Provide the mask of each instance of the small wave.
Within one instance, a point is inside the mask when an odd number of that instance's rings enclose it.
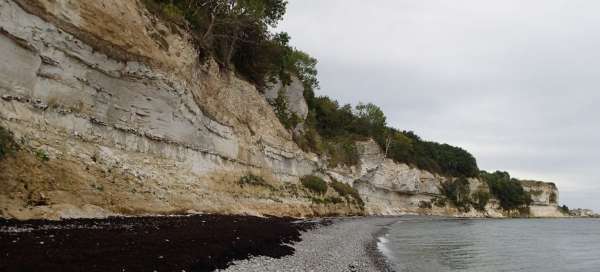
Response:
[[[377,247],[380,252],[388,257],[388,256],[390,252],[389,247],[388,249],[387,245],[389,242],[389,241],[386,237],[382,236],[378,238],[378,240]]]
[[[385,234],[383,235],[378,237],[377,240],[377,249],[384,258],[385,258],[388,265],[396,262],[393,254],[389,247],[388,246],[390,242],[390,241],[386,236],[389,234]]]

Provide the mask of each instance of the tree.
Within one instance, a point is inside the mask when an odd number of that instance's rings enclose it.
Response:
[[[468,212],[470,209],[471,202],[470,195],[470,189],[469,182],[466,178],[462,177],[454,180],[449,180],[441,184],[440,191],[459,209]]]
[[[360,119],[364,119],[368,124],[373,126],[384,127],[386,124],[386,117],[382,110],[377,106],[371,103],[365,104],[361,102],[355,108],[357,117]]]
[[[279,72],[281,60],[287,53],[287,47],[281,45],[269,31],[269,27],[275,27],[286,12],[287,0],[144,0],[148,8],[161,14],[172,22],[186,28],[191,28],[194,39],[202,52],[201,58],[213,57],[221,67],[234,70],[256,85],[260,89],[264,87],[268,76]]]
[[[528,206],[532,203],[530,194],[525,191],[520,183],[517,179],[511,178],[507,172],[496,171],[495,173],[489,173],[482,171],[479,176],[486,181],[490,189],[490,191],[500,202],[501,207],[506,210],[512,210]]]
[[[365,103],[359,103],[355,108],[355,114],[357,118],[355,127],[358,134],[365,135],[374,135],[379,133],[383,133],[386,126],[386,119],[385,115],[381,109],[377,106],[371,103],[363,104]]]

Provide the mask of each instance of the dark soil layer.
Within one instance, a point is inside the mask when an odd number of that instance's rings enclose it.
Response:
[[[199,216],[89,219],[66,220],[57,222],[45,221],[0,221],[0,271],[205,271],[211,271],[218,268],[226,268],[231,261],[261,255],[277,258],[294,253],[294,249],[289,244],[300,240],[301,231],[312,226],[307,223],[293,223],[292,219],[278,218],[263,218],[244,216],[203,215]]]

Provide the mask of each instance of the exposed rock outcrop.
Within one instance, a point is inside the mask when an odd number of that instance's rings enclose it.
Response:
[[[378,145],[372,141],[358,143],[361,161],[357,166],[329,169],[317,155],[304,153],[293,141],[292,136],[280,123],[268,101],[284,94],[290,111],[305,119],[308,112],[301,83],[296,77],[288,86],[275,85],[263,95],[252,85],[229,72],[220,71],[214,62],[201,62],[188,34],[155,18],[136,0],[80,1],[56,0],[0,0],[0,126],[11,131],[22,147],[21,151],[0,161],[0,216],[21,219],[37,218],[94,217],[122,214],[164,214],[198,212],[308,216],[363,213],[360,207],[346,203],[315,204],[314,196],[298,185],[300,176],[315,174],[346,183],[357,188],[365,202],[365,214],[418,213],[473,216],[503,216],[492,199],[484,212],[461,212],[447,204],[432,204],[440,195],[439,186],[447,178],[386,159]],[[531,192],[542,190],[535,200],[535,205],[549,209],[555,206],[558,195],[556,188],[529,186]],[[240,178],[250,173],[264,177],[264,184],[253,186],[240,184]],[[486,190],[486,185],[477,179],[470,179],[471,191]],[[328,192],[325,197],[336,200],[335,192]]]
[[[138,1],[22,1],[0,0],[0,90],[0,125],[8,129],[29,148],[46,152],[51,161],[43,165],[31,160],[31,167],[43,168],[47,173],[30,178],[14,171],[23,160],[3,163],[0,202],[3,216],[22,218],[78,215],[94,210],[91,216],[107,213],[166,213],[186,211],[312,215],[314,211],[307,200],[275,201],[264,196],[254,199],[236,194],[249,194],[243,191],[233,193],[231,183],[247,172],[260,173],[274,182],[297,182],[298,177],[312,173],[318,166],[318,160],[298,150],[288,131],[284,129],[263,97],[252,85],[231,75],[220,73],[214,64],[201,64],[185,33],[173,31],[148,14]],[[47,205],[27,205],[33,188],[44,193]],[[91,205],[100,209],[84,209],[83,205]],[[66,173],[72,178],[66,179],[59,175]]]
[[[329,176],[338,180],[352,184],[357,188],[365,201],[367,212],[373,214],[398,214],[411,213],[456,216],[481,217],[486,216],[496,217],[513,216],[514,212],[503,211],[500,207],[498,200],[492,198],[481,212],[472,208],[467,212],[456,208],[449,203],[442,204],[435,200],[445,198],[440,189],[442,184],[454,178],[444,177],[400,163],[385,158],[384,153],[374,140],[357,143],[360,156],[360,164],[355,167],[339,167],[328,171]],[[532,194],[533,203],[529,208],[529,216],[540,217],[560,217],[565,216],[558,210],[558,191],[555,185],[551,183],[528,181],[522,181],[523,188]],[[489,186],[478,178],[469,178],[469,189],[472,197],[479,192],[490,194]]]
[[[306,101],[304,97],[304,87],[302,81],[295,76],[291,76],[291,82],[287,85],[282,84],[282,82],[278,80],[273,84],[266,89],[264,94],[269,102],[273,102],[280,96],[278,95],[283,95],[287,105],[287,110],[292,113],[295,114],[303,120],[307,119],[308,111],[308,107]]]
[[[367,212],[373,214],[389,214],[422,213],[442,215],[462,215],[459,211],[447,205],[436,206],[431,203],[436,198],[441,197],[440,184],[446,181],[446,178],[403,164],[396,163],[392,160],[384,157],[384,153],[374,140],[357,143],[360,156],[360,162],[358,166],[353,168],[341,167],[329,170],[328,174],[334,178],[351,184],[358,189],[366,204]]]
[[[532,204],[529,209],[530,216],[537,217],[561,217],[566,215],[561,212],[558,207],[559,199],[559,193],[557,188],[555,184],[546,182],[536,181],[524,180],[520,182],[525,191],[529,192],[532,200]]]

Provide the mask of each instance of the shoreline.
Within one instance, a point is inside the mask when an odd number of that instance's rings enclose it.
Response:
[[[278,259],[261,256],[245,260],[235,261],[229,268],[217,271],[228,272],[248,271],[252,272],[267,271],[365,271],[393,271],[390,267],[385,256],[377,249],[378,237],[385,231],[385,227],[398,221],[402,217],[353,217],[349,218],[330,218],[332,224],[318,227],[304,232],[301,237],[301,241],[293,245],[295,253]]]
[[[367,251],[374,264],[378,271],[385,272],[391,272],[396,271],[392,267],[390,261],[383,251],[380,248],[380,243],[382,243],[381,239],[386,235],[389,230],[388,227],[393,224],[397,223],[400,219],[399,217],[398,220],[390,223],[383,227],[373,235],[373,240],[367,245]]]
[[[0,219],[0,271],[80,271],[83,267],[87,271],[223,271],[230,272],[251,271],[393,271],[389,260],[379,246],[390,225],[403,220],[410,220],[410,216],[376,216],[303,219],[223,215],[186,215],[180,216],[115,217],[104,219],[70,219],[59,221],[38,220],[24,221]],[[475,220],[480,218],[461,218]]]
[[[362,217],[324,218],[301,220],[289,218],[268,218],[245,216],[208,215],[195,215],[180,217],[118,217],[103,219],[71,219],[60,221],[34,220],[30,221],[0,220],[0,271],[117,271],[315,271],[391,271],[384,256],[377,248],[378,236],[385,232],[385,227],[398,221],[400,217]]]
[[[104,219],[70,219],[59,221],[38,220],[22,221],[0,219],[0,271],[81,271],[82,267],[87,271],[222,271],[228,272],[252,271],[394,271],[390,261],[380,246],[381,240],[389,230],[389,226],[403,220],[410,220],[411,216],[376,216],[303,219],[223,215],[187,215],[185,216],[115,217]],[[465,219],[476,220],[480,218],[445,218],[458,220]]]

